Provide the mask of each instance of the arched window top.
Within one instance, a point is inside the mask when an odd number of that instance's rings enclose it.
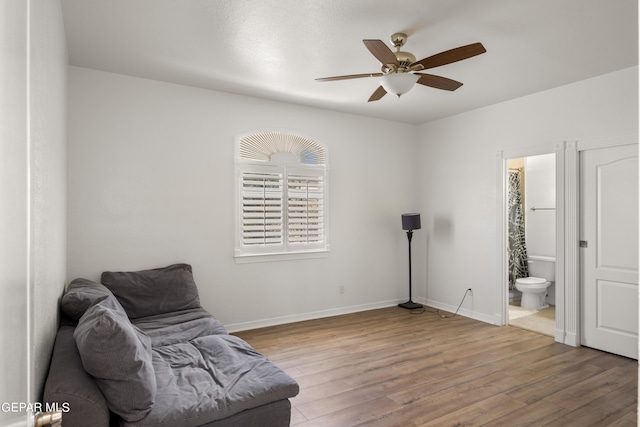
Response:
[[[318,143],[306,137],[285,131],[270,130],[257,132],[240,136],[236,138],[237,148],[237,156],[239,160],[257,161],[264,162],[271,162],[273,154],[282,153],[288,153],[294,155],[300,164],[307,165],[326,165],[327,156],[325,147]]]

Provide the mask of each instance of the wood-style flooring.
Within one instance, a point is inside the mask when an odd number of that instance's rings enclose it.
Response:
[[[433,426],[631,426],[637,425],[638,361],[583,347],[576,348],[556,343],[548,336],[508,326],[498,327],[460,316],[443,319],[429,311],[419,314],[397,307],[387,308],[236,333],[298,381],[301,391],[292,401],[292,426],[303,427],[361,426],[400,427]]]

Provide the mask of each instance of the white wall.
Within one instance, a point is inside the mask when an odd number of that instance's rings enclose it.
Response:
[[[31,1],[30,26],[30,150],[31,224],[31,304],[33,316],[32,331],[33,376],[34,398],[41,395],[44,385],[44,378],[47,372],[58,323],[58,302],[66,283],[67,243],[67,125],[68,59],[61,7],[58,1]]]
[[[393,304],[408,298],[406,238],[401,229],[400,214],[417,209],[411,170],[417,128],[413,126],[166,83],[71,67],[69,103],[69,173],[68,278],[84,277],[98,281],[102,271],[154,268],[176,262],[192,263],[203,305],[232,330]],[[233,136],[261,128],[279,128],[303,134],[327,146],[329,155],[330,256],[322,259],[244,264],[234,263],[234,179]],[[339,294],[340,285],[345,286],[345,294]]]
[[[180,261],[192,263],[202,296],[202,303],[233,330],[393,304],[407,297],[406,236],[401,232],[399,216],[401,212],[421,211],[423,228],[413,234],[414,299],[446,309],[456,309],[468,287],[474,287],[474,296],[465,300],[461,313],[493,323],[499,312],[498,302],[496,230],[496,152],[570,140],[638,133],[637,68],[636,67],[415,127],[395,123],[72,67],[70,80],[69,163],[69,279],[82,276],[97,280],[101,271],[150,268]],[[233,259],[233,136],[251,130],[274,127],[300,132],[328,146],[330,163],[330,255],[327,259],[236,265]],[[346,285],[346,293],[339,294],[339,285]]]
[[[415,282],[425,300],[436,306],[456,309],[468,287],[474,287],[473,296],[465,301],[463,308],[465,314],[488,321],[497,321],[500,311],[498,294],[503,289],[497,282],[497,261],[500,252],[496,245],[497,201],[496,154],[502,150],[522,149],[558,142],[638,133],[638,68],[634,67],[598,77],[423,125],[419,130],[421,143],[417,153],[421,166],[416,172],[423,219],[422,245],[416,245],[416,256],[423,258],[423,268],[419,270]]]
[[[34,402],[39,400],[57,327],[57,301],[63,290],[66,276],[66,131],[67,55],[59,1],[29,2],[17,0],[1,2],[0,16],[7,17],[0,28],[0,60],[2,64],[0,102],[1,139],[0,152],[0,237],[1,301],[0,402]],[[0,424],[5,425],[25,415],[1,411]]]

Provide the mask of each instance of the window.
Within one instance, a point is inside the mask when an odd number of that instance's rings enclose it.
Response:
[[[321,145],[307,138],[292,133],[280,131],[265,131],[236,137],[237,216],[235,256],[307,254],[328,251],[327,226],[327,160],[326,149]]]

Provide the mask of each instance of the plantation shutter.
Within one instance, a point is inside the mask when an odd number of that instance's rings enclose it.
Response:
[[[314,257],[329,250],[329,226],[327,217],[328,201],[327,152],[324,146],[306,137],[285,131],[266,130],[237,136],[235,157],[236,197],[235,257],[238,262],[247,262]]]
[[[300,174],[289,174],[287,177],[287,215],[288,219],[287,234],[287,242],[291,244],[309,244],[323,242],[324,238],[324,183],[323,176],[319,176]]]
[[[249,172],[244,171],[241,175],[242,213],[242,243],[249,246],[266,245],[278,245],[283,243],[283,173]]]

